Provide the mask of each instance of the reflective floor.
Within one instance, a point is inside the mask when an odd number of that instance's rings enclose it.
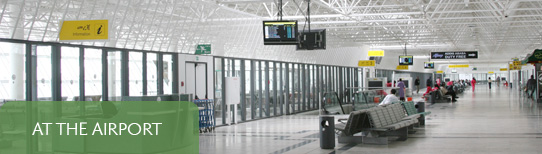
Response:
[[[522,96],[516,88],[512,90],[505,87],[494,87],[490,91],[486,85],[478,85],[473,93],[471,88],[460,95],[457,103],[439,103],[426,107],[426,112],[431,110],[432,114],[426,117],[426,127],[417,128],[416,134],[409,135],[408,141],[394,141],[387,145],[351,144],[341,144],[337,143],[334,150],[321,150],[318,135],[318,117],[313,115],[293,115],[248,122],[229,126],[219,127],[213,132],[200,134],[200,153],[317,153],[446,153],[515,153],[519,154],[534,153],[542,153],[542,120],[541,111],[542,103],[537,103]]]

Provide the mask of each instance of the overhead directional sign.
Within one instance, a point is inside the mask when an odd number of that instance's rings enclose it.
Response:
[[[358,62],[358,66],[361,67],[368,67],[375,66],[375,60],[361,60],[359,61]]]
[[[488,72],[488,74],[495,74],[493,73],[495,72],[492,71]]]
[[[467,64],[463,64],[461,65],[450,65],[447,67],[452,68],[467,68],[470,66]]]
[[[410,65],[398,65],[396,69],[399,70],[407,70],[410,68],[408,66]]]
[[[382,50],[371,50],[369,51],[368,52],[368,56],[371,57],[384,57],[384,51]]]
[[[478,51],[452,51],[448,52],[431,52],[431,59],[477,59],[478,57]]]
[[[74,21],[63,21],[59,35],[59,41],[69,41],[90,40],[94,41],[99,40],[108,40],[108,20],[78,20]]]
[[[443,71],[436,71],[437,74],[443,74],[445,72]]]
[[[500,68],[500,71],[508,71],[508,69],[506,68]]]
[[[198,45],[197,45],[195,54],[211,54],[211,44],[200,44]]]

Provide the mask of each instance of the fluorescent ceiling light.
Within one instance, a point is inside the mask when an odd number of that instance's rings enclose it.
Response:
[[[410,49],[430,48],[445,48],[452,47],[451,45],[447,44],[436,44],[424,45],[420,45],[414,44],[416,45],[406,45],[407,51],[410,47]],[[403,45],[394,45],[392,46],[374,46],[373,48],[390,49],[403,49],[406,47]]]

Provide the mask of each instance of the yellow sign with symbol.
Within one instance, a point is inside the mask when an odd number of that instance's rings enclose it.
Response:
[[[372,51],[368,51],[368,56],[371,57],[371,56],[374,57],[383,57],[384,55],[384,51],[382,50],[370,50]]]
[[[467,64],[464,64],[460,65],[449,65],[449,68],[467,68],[470,66]]]
[[[437,74],[443,74],[445,72],[443,71],[436,71]]]
[[[409,69],[408,65],[398,65],[396,69],[399,70],[408,70]]]
[[[505,68],[500,68],[500,71],[507,71],[509,69]]]
[[[488,72],[488,74],[495,74],[493,73],[495,72],[492,71]]]
[[[62,41],[86,40],[108,40],[108,20],[80,20],[76,21],[63,21],[59,36],[59,40]]]
[[[361,67],[368,67],[375,66],[375,60],[361,60],[359,61],[358,62],[358,66]]]
[[[517,66],[521,65],[521,62],[519,61],[513,61],[513,64]]]

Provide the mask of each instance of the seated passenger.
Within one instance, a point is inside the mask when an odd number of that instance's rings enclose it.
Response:
[[[395,95],[397,93],[396,89],[392,89],[391,92],[391,94],[388,94],[379,105],[383,105],[392,104],[394,102],[399,102],[399,98]]]
[[[386,87],[392,87],[392,85],[391,81],[388,81],[386,85]]]

